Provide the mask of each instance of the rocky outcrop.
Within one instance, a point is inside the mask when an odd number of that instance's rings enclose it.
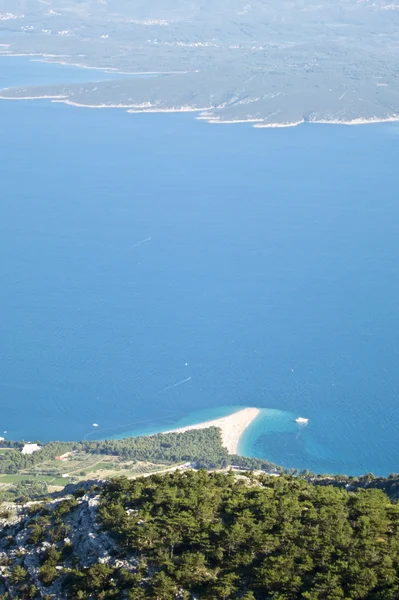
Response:
[[[30,586],[36,586],[36,598],[50,597],[59,600],[68,597],[63,585],[69,573],[78,565],[83,569],[97,563],[102,563],[118,569],[122,568],[133,572],[136,567],[135,559],[121,558],[116,541],[101,528],[97,516],[100,495],[98,489],[77,498],[69,494],[57,497],[49,502],[30,502],[24,505],[8,504],[0,507],[0,594],[7,591],[12,599],[19,597],[21,583],[15,573],[24,573],[16,568],[26,570],[26,579]],[[53,582],[43,581],[41,570],[48,560],[49,551],[58,553],[59,561],[53,568],[58,573]],[[66,491],[78,493],[76,486],[67,486]],[[91,486],[89,481],[85,487],[90,490]]]

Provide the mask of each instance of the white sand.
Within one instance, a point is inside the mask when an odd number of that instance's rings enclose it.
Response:
[[[184,432],[189,430],[202,429],[213,427],[217,427],[221,429],[223,444],[230,454],[237,454],[238,450],[238,446],[240,438],[245,430],[250,424],[260,413],[259,409],[255,408],[246,408],[230,415],[217,419],[168,431],[167,433]]]

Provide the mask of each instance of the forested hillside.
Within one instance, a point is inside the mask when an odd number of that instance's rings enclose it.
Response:
[[[125,460],[135,461],[146,460],[172,464],[188,461],[195,462],[199,467],[219,468],[234,464],[256,468],[272,468],[276,466],[265,460],[240,457],[228,454],[227,450],[223,447],[220,429],[213,427],[205,429],[190,430],[185,432],[162,433],[150,436],[130,437],[117,440],[108,440],[73,442],[50,442],[46,445],[38,443],[43,447],[39,451],[29,454],[21,454],[20,450],[24,446],[24,442],[2,442],[1,445],[10,451],[0,453],[0,474],[16,473],[23,469],[46,461],[64,453],[74,451],[78,452],[82,451],[92,454],[105,454],[118,456]]]
[[[397,600],[399,596],[399,507],[381,491],[360,489],[352,493],[331,485],[315,486],[301,479],[284,475],[277,477],[266,475],[211,473],[191,470],[133,480],[121,479],[110,481],[102,488],[86,493],[77,491],[74,497],[20,509],[20,513],[3,516],[3,526],[0,530],[0,578],[3,582],[3,598],[131,599],[171,600],[175,599],[288,600]]]
[[[0,450],[0,502],[16,500],[20,498],[35,499],[45,495],[52,485],[64,485],[90,479],[108,479],[116,475],[137,476],[134,465],[138,465],[139,472],[148,473],[161,469],[184,463],[189,463],[197,468],[220,469],[234,465],[240,468],[247,468],[281,472],[286,471],[265,460],[229,455],[222,443],[220,428],[212,427],[206,429],[114,440],[71,442],[51,442],[45,445],[39,443],[41,449],[31,454],[22,454],[23,442],[2,442]],[[62,479],[67,473],[67,479]]]

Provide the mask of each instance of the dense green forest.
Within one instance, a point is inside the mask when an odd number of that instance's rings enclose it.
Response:
[[[112,454],[120,456],[123,460],[149,460],[153,462],[160,462],[174,464],[180,462],[194,462],[201,466],[212,468],[226,466],[229,461],[229,456],[222,444],[220,430],[215,427],[199,430],[190,430],[185,432],[161,434],[150,436],[130,438],[125,438],[117,440],[106,440],[98,442],[87,442],[86,451],[102,454]]]
[[[140,556],[141,574],[136,584],[138,596],[144,591],[149,598],[172,598],[181,587],[203,599],[233,598],[287,600],[301,598],[308,600],[369,598],[385,600],[399,598],[399,507],[379,490],[360,490],[350,493],[332,486],[313,486],[298,478],[260,476],[238,478],[233,475],[211,474],[204,472],[189,472],[163,477],[152,476],[150,481],[122,481],[110,483],[105,490],[99,513],[103,525],[116,536],[125,552]]]
[[[330,485],[313,485],[299,477],[227,473],[189,470],[133,480],[117,478],[92,493],[99,501],[94,529],[81,532],[80,544],[91,536],[96,538],[102,529],[112,542],[111,549],[105,556],[100,544],[99,557],[88,565],[80,562],[87,557],[76,544],[73,530],[84,528],[84,518],[90,498],[78,490],[73,498],[42,507],[29,507],[26,519],[15,527],[10,526],[0,531],[1,582],[7,583],[9,589],[0,598],[45,598],[48,592],[58,599],[89,600],[123,599],[190,600],[397,600],[399,596],[399,506],[380,490],[359,489],[353,492]],[[38,560],[36,571],[32,574],[33,560]]]

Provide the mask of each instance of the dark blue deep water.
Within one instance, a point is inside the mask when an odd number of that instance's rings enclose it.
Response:
[[[0,436],[30,439],[74,439],[171,428],[182,419],[192,422],[231,412],[231,407],[254,406],[266,409],[242,439],[241,451],[286,465],[318,471],[386,474],[399,470],[399,170],[399,126],[394,124],[355,127],[306,125],[288,129],[257,130],[245,125],[214,126],[187,115],[134,115],[118,110],[79,109],[43,101],[2,101],[0,109]],[[3,57],[0,61],[0,79],[2,86],[52,80],[45,70],[62,68]],[[84,80],[81,70],[65,68],[63,80]],[[309,426],[300,429],[293,420],[298,416],[309,417]]]

